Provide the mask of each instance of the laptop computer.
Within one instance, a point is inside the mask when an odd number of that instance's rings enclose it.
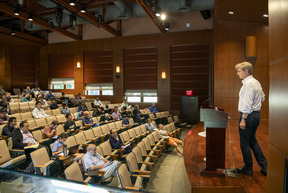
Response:
[[[71,146],[73,147],[67,148],[66,144],[65,146],[64,144],[63,149],[64,157],[68,157],[66,156],[77,153],[79,146],[80,145]]]

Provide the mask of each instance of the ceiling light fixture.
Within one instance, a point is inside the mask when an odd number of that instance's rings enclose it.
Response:
[[[235,13],[232,11],[227,12],[231,15],[233,15]]]
[[[14,28],[12,26],[10,29],[10,35],[14,36],[15,35]]]
[[[28,19],[29,21],[33,21],[33,19],[32,12],[30,11],[28,11]]]
[[[15,9],[14,7],[14,15],[19,16],[20,15],[19,10],[20,9],[16,7]]]
[[[264,17],[268,18],[270,16],[267,14],[263,14],[263,18]]]
[[[70,0],[69,6],[70,5],[71,6],[75,6],[75,0]]]
[[[86,7],[86,4],[84,3],[82,3],[80,11],[82,13],[86,13],[86,9],[85,11]]]
[[[69,17],[69,21],[71,30],[75,30],[76,24],[76,15],[72,13],[71,13]]]
[[[161,20],[165,20],[166,19],[166,15],[165,14],[161,14],[160,18],[161,16]]]
[[[170,29],[170,23],[166,22],[164,25],[164,29],[167,31],[171,30]]]

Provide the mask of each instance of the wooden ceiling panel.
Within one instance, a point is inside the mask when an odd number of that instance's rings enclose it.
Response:
[[[264,17],[263,18],[263,14],[268,14],[268,0],[240,0],[242,1],[236,0],[216,0],[215,3],[215,19],[225,20],[244,21],[253,22],[268,23],[268,18]],[[227,12],[232,11],[235,13],[231,15]]]

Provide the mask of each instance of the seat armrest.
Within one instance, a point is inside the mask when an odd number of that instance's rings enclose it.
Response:
[[[138,190],[139,192],[140,188],[141,187],[127,187],[129,186],[125,187],[125,189],[136,190]]]
[[[151,171],[147,171],[137,170],[132,171],[135,172],[139,173],[139,175],[144,175],[151,174]],[[136,173],[136,175],[137,175],[137,174]]]

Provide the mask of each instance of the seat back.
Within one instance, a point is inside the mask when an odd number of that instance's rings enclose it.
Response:
[[[142,133],[140,126],[139,126],[135,128],[134,129],[134,130],[136,134],[137,135],[141,135]]]
[[[69,148],[73,146],[77,145],[77,143],[74,136],[69,136],[71,137],[68,137],[65,143],[67,146],[67,148]]]
[[[76,113],[77,113],[77,108],[75,107],[71,108],[70,107],[70,112],[71,114]]]
[[[82,182],[84,181],[80,167],[78,163],[76,162],[74,162],[74,163],[65,169],[64,172],[66,179],[76,181]]]
[[[106,134],[110,132],[110,131],[107,124],[106,124],[104,125],[103,125],[100,127],[102,131],[103,134]]]
[[[26,121],[28,122],[30,130],[31,129],[37,127],[36,123],[34,119]]]
[[[111,154],[112,148],[110,144],[109,140],[108,140],[104,142],[99,145],[99,146],[103,153],[103,155],[106,155]]]
[[[92,119],[94,123],[98,123],[97,117],[92,117]]]
[[[27,112],[25,113],[20,113],[20,114],[22,118],[22,120],[28,120],[33,119],[32,113],[31,112]]]
[[[116,127],[114,123],[114,122],[107,124],[109,129],[109,131],[113,129],[116,129]]]
[[[34,166],[37,165],[43,165],[50,161],[49,156],[45,148],[44,147],[39,149],[38,149],[32,152],[30,155]],[[43,174],[43,170],[41,167],[41,171]]]
[[[137,146],[133,148],[132,153],[133,153],[135,157],[137,162],[140,163],[138,162],[143,162],[142,155],[140,148],[140,147]]]
[[[123,132],[119,135],[122,135],[123,139],[121,138],[123,142],[129,141],[130,139],[129,135],[127,131]]]
[[[130,124],[135,124],[134,121],[134,119],[132,118],[130,118],[129,121]]]
[[[60,109],[53,109],[52,111],[52,115],[57,116],[55,115],[60,115],[61,113]]]
[[[142,133],[146,133],[147,129],[146,131],[146,126],[147,125],[143,124],[139,126],[141,127],[140,128]]]
[[[92,129],[89,129],[83,132],[86,139],[86,140],[90,140],[94,138],[94,134]]]
[[[162,118],[162,114],[160,112],[156,112],[158,113],[155,113],[157,119],[158,118]]]
[[[19,113],[11,115],[11,117],[15,117],[16,118],[18,122],[23,120],[22,119],[22,118],[20,114]]]
[[[152,124],[157,128],[156,122],[154,121],[152,121]]]
[[[178,115],[175,115],[173,116],[174,122],[179,122],[179,120]]]
[[[9,150],[8,148],[5,140],[0,140],[0,144],[1,154],[2,157],[0,157],[0,165],[4,163],[5,163],[11,159],[10,152],[9,154]],[[1,132],[2,134],[2,131]]]
[[[129,153],[126,157],[126,161],[128,165],[129,170],[131,173],[134,172],[134,171],[139,169],[138,166],[135,156],[133,152]]]
[[[28,102],[20,102],[19,105],[20,109],[22,107],[28,107]]]
[[[149,116],[150,119],[153,120],[155,119],[154,114],[150,113]]]
[[[162,117],[166,117],[166,113],[164,112],[160,112],[161,116]]]
[[[43,111],[47,114],[47,115],[52,116],[52,111],[49,109]]]
[[[131,182],[130,174],[125,164],[123,164],[118,168],[118,172],[121,183],[124,188],[127,187],[133,187],[132,180]]]
[[[56,118],[57,119],[59,123],[63,123],[66,122],[66,118],[64,114],[60,114],[62,115],[57,115]]]
[[[63,133],[65,132],[64,128],[62,124],[59,124],[56,129],[57,133],[58,136]]]
[[[92,109],[92,107],[91,102],[85,102],[86,108],[87,106],[88,111],[91,111]],[[91,114],[91,116],[92,116],[92,115]]]
[[[75,135],[74,136],[77,144],[85,144],[86,143],[86,139],[84,134],[85,133],[82,132],[78,133]]]
[[[128,132],[130,138],[132,138],[136,137],[136,133],[134,129],[130,129],[126,131]]]
[[[172,117],[167,117],[167,119],[168,123],[172,123],[173,121]]]
[[[138,147],[140,151],[142,156],[146,155],[147,153],[147,149],[144,143],[144,141],[143,143],[142,141],[138,143],[136,147]]]
[[[10,101],[9,106],[11,109],[14,108],[19,108],[19,103],[13,102],[15,103],[11,103]]]
[[[83,125],[81,120],[77,120],[79,121],[75,121],[75,124],[78,128],[79,126],[82,127]]]
[[[115,123],[115,127],[118,129],[123,127],[122,124],[122,120],[114,122]]]
[[[34,138],[38,141],[43,139],[43,134],[41,130],[37,130],[32,132]]]
[[[34,104],[37,104],[33,101],[29,101],[31,102],[28,102],[28,106],[33,108],[37,105]]]
[[[176,128],[174,122],[172,123],[170,123],[171,128],[173,131],[177,129]]]
[[[151,112],[151,110],[149,109],[144,109],[146,113],[146,114],[150,114]]]
[[[93,133],[95,137],[98,137],[102,135],[102,131],[100,127],[96,127],[92,128]]]
[[[45,117],[45,119],[48,125],[49,124],[50,124],[57,119],[56,118],[55,116],[48,116],[50,117]]]
[[[146,150],[151,149],[151,144],[147,137],[145,138],[141,141],[145,143],[144,144],[146,148]]]
[[[13,114],[20,113],[20,111],[19,107],[10,107],[11,113]],[[9,105],[10,105],[10,104],[9,103]]]
[[[153,135],[151,134],[150,133],[147,137],[151,145],[155,145],[155,141]]]
[[[41,118],[39,119],[35,119],[35,122],[37,126],[42,127],[47,125],[46,119],[45,118]]]

